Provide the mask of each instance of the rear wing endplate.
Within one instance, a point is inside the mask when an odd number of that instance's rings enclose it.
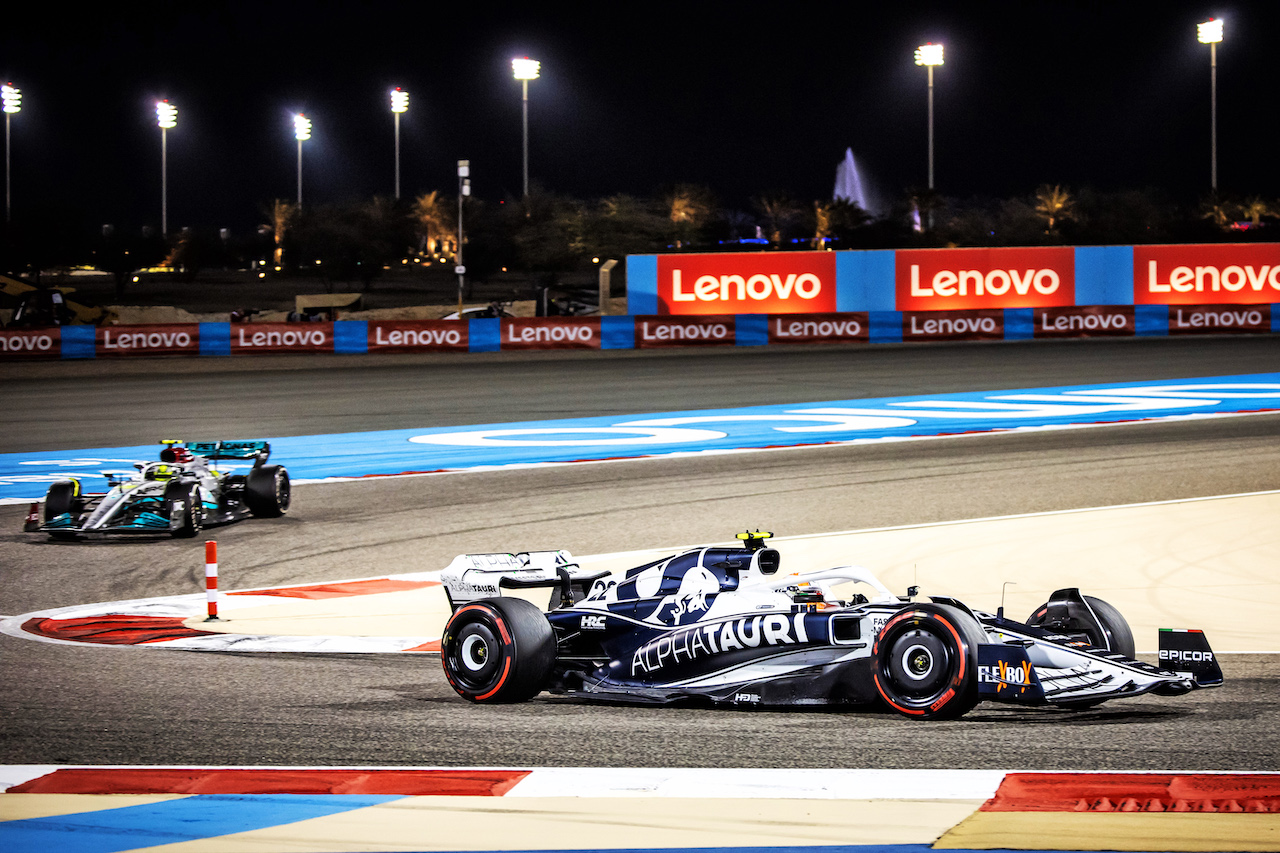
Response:
[[[474,600],[504,595],[503,590],[545,588],[557,589],[557,593],[552,596],[548,609],[571,605],[585,598],[592,584],[598,579],[609,575],[607,571],[588,571],[581,568],[565,549],[511,553],[469,554],[457,556],[441,573],[440,578],[453,610]]]

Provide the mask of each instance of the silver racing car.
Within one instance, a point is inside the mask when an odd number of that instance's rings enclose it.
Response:
[[[233,522],[248,517],[278,517],[288,511],[291,495],[288,471],[282,466],[266,464],[271,450],[266,441],[185,442],[167,439],[157,461],[136,463],[134,472],[103,472],[109,485],[106,493],[85,493],[79,479],[59,480],[50,486],[40,513],[34,505],[25,529],[47,533],[57,539],[94,539],[113,535],[164,534],[176,537],[194,537],[205,526]],[[253,461],[248,473],[236,473],[236,463],[219,469],[219,462]]]
[[[780,552],[764,545],[770,533],[740,533],[741,547],[700,547],[613,574],[583,570],[566,551],[461,555],[440,576],[453,610],[441,640],[442,665],[449,683],[462,698],[481,703],[526,701],[543,690],[608,701],[663,704],[692,700],[734,705],[884,705],[913,719],[959,718],[982,700],[1080,709],[1113,699],[1144,694],[1175,695],[1222,684],[1222,675],[1203,632],[1160,630],[1159,667],[1136,659],[1131,629],[1115,608],[1074,588],[1058,590],[1024,622],[972,609],[956,599],[941,597],[916,602],[917,589],[896,596],[867,570],[853,565],[784,573]],[[549,587],[552,598],[545,609],[511,592]]]

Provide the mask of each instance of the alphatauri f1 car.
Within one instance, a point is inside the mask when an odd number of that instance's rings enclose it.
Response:
[[[1074,588],[1058,590],[1024,622],[975,610],[950,597],[916,601],[917,589],[896,596],[867,570],[853,565],[784,574],[779,551],[765,546],[768,533],[739,533],[740,547],[700,547],[617,573],[584,571],[566,551],[460,555],[440,574],[453,611],[441,639],[442,664],[448,681],[461,697],[476,703],[520,702],[546,691],[612,702],[663,704],[695,700],[717,704],[758,706],[883,705],[911,718],[933,719],[959,718],[983,700],[1080,709],[1108,700],[1145,694],[1176,695],[1222,684],[1222,675],[1203,632],[1160,630],[1159,667],[1136,659],[1131,628],[1115,608]],[[553,590],[546,611],[517,591],[540,587]]]
[[[250,517],[281,517],[291,504],[289,474],[283,466],[267,465],[271,447],[264,441],[184,442],[166,439],[158,461],[135,463],[135,472],[103,472],[109,484],[106,493],[84,493],[79,479],[54,481],[47,493],[41,516],[34,513],[26,527],[60,539],[94,539],[112,535],[167,534],[176,537],[194,537],[205,526],[228,523]],[[232,460],[252,460],[252,468],[244,474],[218,470],[217,463]]]

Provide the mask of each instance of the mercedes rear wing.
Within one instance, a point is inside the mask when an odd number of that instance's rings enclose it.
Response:
[[[266,441],[257,440],[253,441],[224,441],[202,442],[188,442],[184,445],[193,453],[211,460],[227,459],[255,459],[255,466],[265,463],[270,454],[270,444]]]
[[[511,553],[469,554],[457,556],[441,573],[440,577],[453,611],[474,600],[504,595],[504,590],[547,588],[557,590],[552,595],[547,610],[571,605],[585,598],[595,581],[608,575],[609,571],[590,571],[582,569],[565,549]]]

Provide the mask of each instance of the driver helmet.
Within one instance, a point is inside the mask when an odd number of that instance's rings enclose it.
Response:
[[[147,480],[165,481],[172,479],[178,471],[169,465],[165,464],[154,464],[149,466],[144,475]]]

